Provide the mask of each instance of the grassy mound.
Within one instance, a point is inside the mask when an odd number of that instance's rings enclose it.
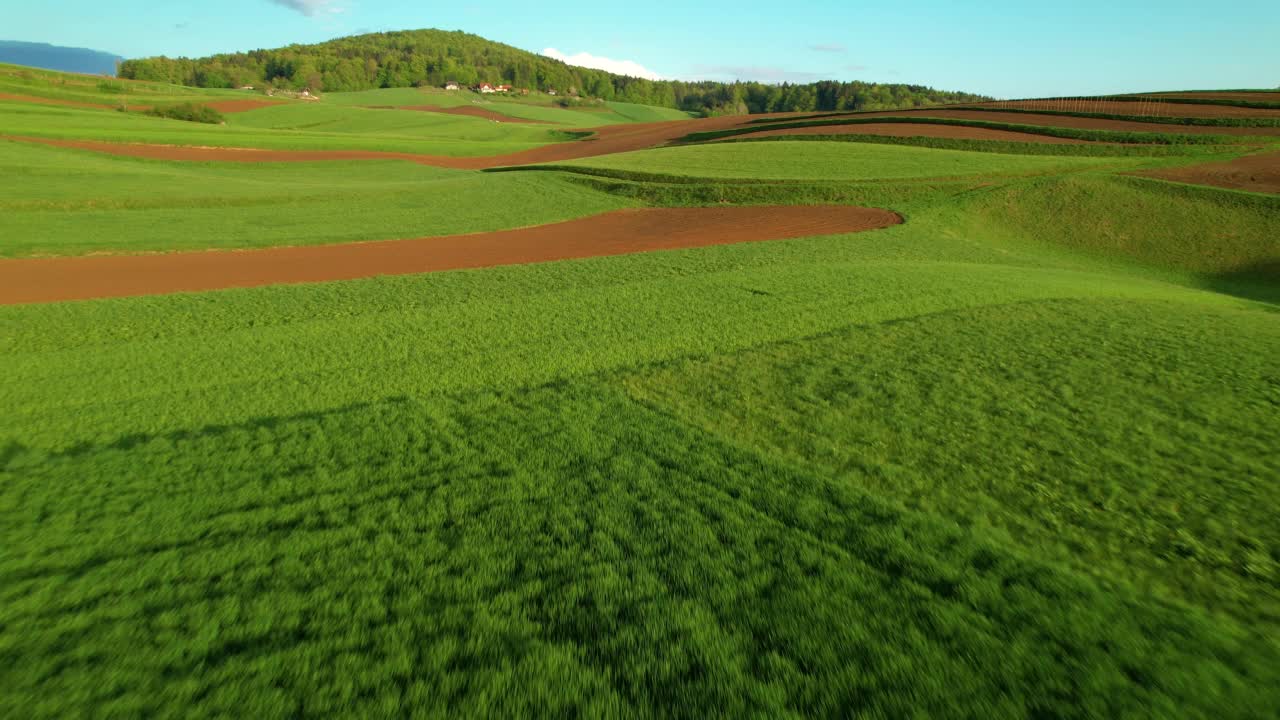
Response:
[[[1091,254],[1130,259],[1150,266],[1211,276],[1238,273],[1256,267],[1261,272],[1280,263],[1280,198],[1202,187],[1192,187],[1138,177],[1078,175],[1070,177],[1047,178],[1026,186],[1011,186],[979,195],[965,207],[968,232],[996,234],[1002,232]],[[1046,222],[1046,218],[1071,218],[1071,222]],[[1273,281],[1280,281],[1280,273],[1264,272]]]

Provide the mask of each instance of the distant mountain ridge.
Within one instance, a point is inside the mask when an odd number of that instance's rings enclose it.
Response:
[[[125,58],[107,52],[85,48],[58,46],[46,43],[0,40],[0,62],[58,71],[102,75],[115,75],[117,64]]]
[[[981,101],[989,98],[968,93],[941,91],[919,85],[829,81],[806,84],[769,85],[757,82],[724,83],[707,81],[647,80],[576,66],[465,32],[426,29],[357,35],[315,44],[219,55],[199,59],[158,57],[126,60],[120,67],[120,77],[213,88],[266,85],[297,90],[350,91],[421,85],[500,83],[523,89],[630,102],[709,114],[759,112],[888,109]]]

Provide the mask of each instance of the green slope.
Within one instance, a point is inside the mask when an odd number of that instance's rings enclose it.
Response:
[[[571,138],[563,132],[518,124],[495,124],[482,119],[423,113],[336,108],[304,112],[301,118],[289,119],[293,107],[265,108],[235,115],[224,125],[209,125],[115,111],[44,106],[0,100],[0,136],[23,136],[214,147],[236,147],[307,150],[349,149],[451,156],[480,156],[508,154]],[[307,128],[307,117],[315,117],[320,129]]]
[[[0,227],[34,253],[122,247],[127,227],[154,248],[182,218],[225,216],[227,232],[183,229],[194,245],[236,244],[263,208],[332,204],[332,235],[464,222],[411,208],[444,208],[458,198],[526,198],[527,216],[630,204],[863,202],[900,211],[905,224],[867,233],[338,283],[0,308],[0,688],[0,714],[39,717],[96,714],[566,715],[618,716],[1267,717],[1280,702],[1280,498],[1277,491],[1280,221],[1276,197],[1185,186],[1116,174],[1195,157],[1060,157],[805,141],[664,149],[577,163],[615,177],[556,172],[460,173],[395,163],[241,167],[145,162],[0,143],[8,164]],[[373,139],[364,114],[324,111],[313,117]],[[283,129],[226,127],[276,141]]]

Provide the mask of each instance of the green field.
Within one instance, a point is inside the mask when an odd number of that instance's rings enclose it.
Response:
[[[234,115],[225,125],[208,125],[115,111],[30,105],[0,100],[0,135],[161,144],[299,150],[364,150],[450,156],[483,156],[508,154],[571,138],[568,134],[550,129],[514,124],[496,124],[486,120],[427,113],[316,107],[315,128],[289,117],[295,106],[264,108]]]
[[[0,141],[0,257],[244,248],[459,233],[537,224],[640,205],[852,203],[893,209],[905,223],[873,232],[364,280],[146,297],[0,307],[0,660],[0,717],[291,715],[774,717],[1273,717],[1280,695],[1280,196],[1156,181],[1131,172],[1240,154],[1242,148],[1082,156],[903,146],[887,142],[743,142],[661,148],[509,173],[450,171],[396,161],[261,164],[160,162]],[[0,133],[217,144],[220,137],[263,147],[507,148],[549,129],[358,106],[412,104],[348,99],[251,111],[211,127],[112,112],[0,104]],[[647,122],[648,110],[611,105],[612,111]]]
[[[438,89],[386,88],[374,90],[325,94],[324,101],[335,105],[371,107],[400,107],[433,106],[447,108],[466,106],[475,107],[511,117],[513,121],[528,120],[580,128],[632,122],[653,122],[688,119],[691,114],[674,109],[619,102],[610,102],[598,105],[589,104],[573,107],[562,107],[555,103],[562,98],[537,93],[527,96],[506,97],[480,94],[468,90],[448,91]]]
[[[556,222],[633,205],[623,198],[599,193],[554,176],[527,174],[488,176],[397,161],[364,161],[261,164],[161,162],[109,156],[90,152],[0,140],[0,169],[10,184],[0,201],[1,224],[0,257],[45,256],[306,245],[480,232]]]
[[[877,144],[782,142],[766,143],[733,143],[664,148],[596,157],[564,163],[565,167],[577,167],[664,176],[678,176],[723,179],[776,180],[890,180],[988,175],[993,177],[1071,172],[1089,169],[1107,168],[1120,170],[1138,167],[1143,162],[1126,158],[1056,157],[964,152]]]
[[[176,103],[190,101],[240,99],[259,96],[242,91],[193,88],[162,83],[131,81],[57,72],[0,63],[0,93],[31,96],[56,100],[102,105],[111,107]]]

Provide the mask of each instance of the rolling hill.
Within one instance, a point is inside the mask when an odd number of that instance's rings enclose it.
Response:
[[[100,75],[115,75],[117,63],[124,59],[114,54],[93,49],[58,46],[44,43],[40,43],[0,40],[0,62],[59,71]]]
[[[426,29],[347,36],[322,43],[214,56],[196,59],[157,57],[125,61],[121,66],[121,77],[214,88],[269,84],[290,88],[335,91],[438,85],[454,80],[465,85],[483,82],[510,84],[517,88],[581,96],[707,113],[882,109],[978,101],[982,96],[960,92],[941,91],[919,85],[824,81],[810,84],[784,84],[653,81],[568,65],[553,59],[467,33]]]

